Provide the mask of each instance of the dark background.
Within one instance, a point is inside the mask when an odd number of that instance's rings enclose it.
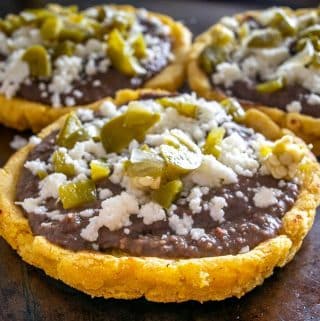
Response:
[[[320,321],[320,220],[318,214],[318,219],[295,259],[283,269],[277,269],[272,277],[266,280],[264,284],[240,299],[229,299],[222,302],[210,302],[202,304],[194,302],[179,304],[157,304],[148,302],[142,299],[132,301],[93,299],[58,282],[48,277],[41,271],[24,263],[6,243],[0,237],[0,321],[148,321]],[[113,1],[117,3],[131,3],[137,6],[169,14],[175,18],[183,21],[192,30],[195,35],[203,31],[223,16],[246,10],[266,7],[277,4],[291,4],[292,7],[317,6],[319,1],[224,1],[140,0],[138,1]],[[0,0],[0,16],[10,12],[16,12],[26,7],[37,7],[52,1],[27,0],[15,1]],[[0,126],[0,167],[14,151],[9,148],[9,143],[17,132]],[[77,3],[83,8],[103,1],[56,1],[62,4],[72,4]]]
[[[39,7],[45,4],[54,2],[67,5],[78,4],[81,8],[85,8],[89,6],[105,2],[122,3],[129,3],[138,7],[142,7],[168,14],[179,20],[183,20],[196,34],[204,30],[223,15],[229,15],[240,11],[257,8],[263,8],[276,5],[287,5],[294,8],[299,7],[318,6],[320,1],[310,0],[289,0],[285,1],[273,0],[265,0],[247,1],[241,0],[235,1],[229,0],[225,1],[181,0],[138,0],[134,1],[126,0],[115,1],[83,0],[53,0],[49,1],[43,0],[0,0],[0,15],[10,12],[16,12],[27,7]]]

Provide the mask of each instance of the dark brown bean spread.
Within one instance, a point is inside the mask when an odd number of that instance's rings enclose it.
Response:
[[[299,85],[289,85],[282,89],[278,91],[271,93],[260,93],[255,89],[256,83],[247,81],[237,81],[229,88],[224,88],[220,86],[217,86],[218,89],[226,93],[244,101],[248,103],[256,104],[260,104],[266,106],[279,108],[280,109],[286,111],[286,106],[293,101],[300,101],[302,108],[301,113],[309,116],[316,117],[320,117],[320,105],[312,104],[308,103],[307,96],[310,95],[310,92]]]
[[[278,235],[282,225],[281,218],[292,207],[298,194],[298,184],[287,182],[279,188],[279,181],[270,176],[257,175],[251,178],[240,176],[237,184],[224,185],[224,187],[211,189],[208,194],[203,196],[203,200],[208,200],[215,196],[224,196],[229,206],[225,209],[224,222],[220,224],[211,218],[208,209],[193,215],[188,205],[180,198],[176,203],[178,207],[176,211],[176,215],[192,215],[194,221],[193,228],[204,228],[206,235],[198,240],[193,239],[189,236],[175,235],[169,226],[168,221],[158,221],[150,225],[145,225],[140,218],[132,215],[131,219],[132,223],[129,227],[130,233],[126,234],[123,228],[115,231],[111,231],[104,227],[99,230],[99,238],[94,244],[83,239],[80,235],[81,229],[88,224],[89,218],[81,217],[76,213],[86,209],[97,209],[94,215],[97,215],[102,201],[98,200],[74,211],[67,211],[62,208],[61,204],[54,199],[48,199],[45,205],[49,211],[57,210],[66,215],[62,221],[52,220],[46,216],[33,213],[25,213],[34,234],[43,236],[53,243],[74,251],[92,249],[104,252],[119,251],[132,255],[141,256],[151,256],[169,258],[190,258],[236,254],[245,247],[253,248],[262,242]],[[26,198],[37,196],[39,180],[27,169],[23,168],[17,185],[16,200],[21,202]],[[276,204],[265,208],[256,207],[252,200],[255,193],[254,188],[262,186],[281,189],[283,193]],[[29,153],[28,160],[40,159],[47,162],[55,148],[56,132],[46,138]],[[115,196],[121,192],[121,187],[106,180],[96,186],[100,188],[109,188]],[[236,191],[241,191],[248,198],[248,202],[242,197],[236,196]]]
[[[295,101],[299,101],[302,107],[300,113],[302,114],[318,118],[320,115],[320,104],[312,103],[308,102],[308,98],[312,93],[311,91],[305,88],[300,84],[287,84],[279,90],[269,93],[260,92],[256,89],[256,85],[262,83],[264,79],[258,79],[261,77],[239,80],[235,81],[232,85],[227,88],[223,85],[219,84],[214,84],[210,76],[209,76],[211,84],[216,88],[229,96],[233,96],[248,104],[260,105],[277,108],[287,112],[286,106]],[[257,14],[247,13],[243,15],[238,30],[234,32],[240,40],[239,31],[245,22],[251,33],[257,31],[262,31],[270,27],[262,24],[257,17],[262,16],[269,10],[270,14],[273,9],[270,9]],[[299,53],[297,46],[299,38],[298,35],[291,35],[292,38],[285,36],[287,42],[283,45],[288,47],[291,59]],[[296,19],[295,12],[291,11],[291,19]],[[279,30],[282,28],[278,26],[274,29]],[[308,28],[302,26],[302,30]],[[240,43],[240,48],[243,45]],[[263,49],[258,47],[256,49]],[[275,7],[275,13],[277,10]],[[242,63],[244,58],[242,57]],[[237,52],[238,50],[233,51]]]
[[[135,89],[143,86],[144,83],[157,74],[168,65],[168,54],[172,49],[172,44],[169,36],[161,35],[157,35],[156,26],[152,21],[139,17],[138,19],[140,24],[144,26],[143,34],[153,36],[159,38],[159,46],[160,54],[153,58],[142,61],[141,65],[146,70],[146,74],[133,77],[126,76],[111,66],[106,72],[98,72],[93,75],[88,75],[84,72],[80,75],[80,79],[73,82],[72,86],[73,92],[78,91],[82,93],[81,98],[71,93],[67,94],[61,94],[61,101],[65,101],[67,97],[72,97],[75,101],[75,105],[85,105],[102,99],[109,96],[114,96],[117,90],[129,88]],[[43,91],[39,88],[44,85],[47,87],[51,80],[39,79],[31,79],[31,82],[26,83],[22,83],[16,94],[16,96],[27,100],[41,103],[52,106],[51,95],[43,96]],[[0,60],[4,60],[6,58],[2,56]],[[98,59],[95,63],[99,63]],[[99,85],[95,85],[98,81]]]

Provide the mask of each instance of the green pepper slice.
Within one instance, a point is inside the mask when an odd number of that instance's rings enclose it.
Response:
[[[88,134],[83,127],[81,122],[75,113],[70,113],[66,119],[64,124],[58,136],[57,141],[57,145],[65,147],[69,149],[73,148],[77,141],[84,141],[90,138]]]
[[[76,173],[74,165],[67,162],[66,159],[66,155],[62,152],[58,150],[54,152],[53,157],[53,161],[54,171],[58,173],[62,173],[69,177],[74,176]]]
[[[94,160],[93,159],[90,163],[91,177],[93,181],[99,181],[99,180],[107,178],[110,174],[110,169],[106,163],[102,161]]]
[[[256,90],[261,93],[272,93],[280,90],[285,86],[283,78],[279,78],[274,80],[269,81],[259,84],[256,86]]]
[[[237,122],[241,122],[244,118],[245,116],[245,112],[244,110],[238,101],[233,98],[229,98],[225,99],[220,102],[221,106],[225,109],[228,114],[232,116],[233,120]]]
[[[176,109],[178,113],[184,116],[194,118],[196,117],[198,106],[192,103],[179,101],[177,100],[171,99],[168,97],[164,97],[156,100],[156,102],[160,104],[162,107],[166,108],[170,107]]]
[[[25,22],[22,16],[19,15],[9,14],[6,19],[10,26],[10,32],[12,32],[22,27],[25,23]]]
[[[133,40],[132,45],[133,50],[136,57],[141,58],[145,57],[147,54],[147,48],[145,40],[142,33],[139,33],[135,39]]]
[[[201,164],[202,159],[201,154],[195,153],[190,151],[185,148],[181,148],[177,149],[169,145],[164,144],[160,146],[160,154],[164,159],[166,163],[165,173],[167,177],[173,179],[187,174],[193,170],[197,169]]]
[[[89,36],[89,31],[75,26],[67,26],[62,28],[59,34],[59,41],[63,41],[68,40],[72,41],[76,43],[83,43]]]
[[[39,26],[41,26],[44,21],[49,18],[55,16],[55,14],[47,9],[43,8],[41,9],[28,9],[23,11],[22,14],[23,17],[29,17],[30,22],[32,22]]]
[[[31,75],[35,77],[47,77],[51,76],[52,72],[52,68],[51,61],[50,57],[47,51],[43,46],[39,45],[34,45],[30,47],[23,53],[22,60],[26,62],[29,66]]]
[[[96,189],[95,185],[93,181],[89,179],[86,179],[75,182],[68,183],[59,187],[59,197],[62,203],[64,209],[69,209],[79,207],[85,204],[93,202],[96,200]]]
[[[301,31],[299,35],[301,37],[309,37],[314,36],[319,37],[320,35],[320,24],[315,24]]]
[[[318,52],[316,52],[313,57],[311,64],[311,66],[315,68],[320,69],[320,53]]]
[[[222,24],[216,24],[211,31],[212,43],[212,45],[216,47],[216,48],[223,47],[224,47],[230,44],[235,40],[235,36],[232,30]]]
[[[115,152],[117,153],[128,147],[133,138],[141,142],[144,138],[148,129],[152,127],[155,123],[159,121],[160,115],[149,111],[138,106],[133,106],[129,107],[127,112],[119,116],[114,118],[109,121],[102,127],[100,135],[102,144],[107,152]]]
[[[297,26],[295,22],[295,20],[290,17],[285,13],[281,11],[277,11],[269,23],[269,25],[275,29],[279,30],[284,36],[292,36],[296,34],[297,30]]]
[[[58,17],[57,16],[53,16],[44,20],[40,30],[42,38],[45,40],[51,41],[56,40],[59,36],[61,30],[63,26],[62,20]]]
[[[208,74],[212,74],[215,70],[216,66],[227,59],[227,52],[222,48],[211,45],[207,47],[201,52],[201,53],[199,57],[199,64],[202,69]]]
[[[181,191],[182,191],[183,185],[181,180],[177,179],[172,181],[171,181],[161,186],[160,187],[159,189],[152,192],[152,199],[164,208],[168,209],[177,198]]]
[[[60,41],[54,49],[54,57],[56,58],[63,55],[69,56],[69,57],[73,55],[75,51],[75,45],[72,41],[68,40],[62,42],[61,43]]]
[[[41,170],[36,173],[39,179],[41,180],[48,176],[48,174],[45,170]]]
[[[134,56],[131,49],[125,41],[120,32],[116,28],[109,34],[108,41],[108,46],[107,53],[110,59],[113,66],[118,70],[124,74],[132,77],[136,75],[145,73],[145,70],[140,65],[137,60]]]
[[[268,29],[254,30],[248,38],[247,45],[250,48],[271,48],[279,44],[281,40],[282,39],[281,34],[278,30],[271,28],[266,28]]]
[[[6,35],[10,35],[13,31],[14,30],[12,25],[9,21],[2,19],[0,19],[0,30],[6,34]]]
[[[162,158],[152,152],[140,150],[136,149],[138,150],[133,150],[130,159],[126,164],[126,175],[133,177],[143,177],[147,176],[154,177],[158,177],[162,176],[164,168],[164,162]]]
[[[217,158],[220,156],[221,152],[221,146],[220,146],[225,134],[225,130],[222,126],[218,128],[213,128],[209,133],[206,139],[205,143],[203,147],[203,150],[205,154],[212,155]]]
[[[191,138],[182,131],[178,129],[172,129],[171,131],[170,129],[170,134],[179,142],[180,146],[182,145],[186,147],[191,151],[195,153],[201,153],[201,152],[198,146],[193,142]]]

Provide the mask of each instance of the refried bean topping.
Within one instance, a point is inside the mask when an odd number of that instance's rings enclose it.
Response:
[[[212,35],[212,42],[202,52],[199,58],[199,63],[202,69],[206,72],[212,83],[218,90],[248,102],[259,103],[266,106],[276,107],[289,112],[296,112],[316,117],[320,116],[319,40],[320,20],[318,9],[296,10],[275,7],[270,9],[245,14],[240,17],[224,17],[210,31]]]
[[[80,11],[75,6],[65,7],[57,5],[49,5],[45,8],[25,10],[16,15],[7,15],[5,19],[0,20],[0,93],[8,98],[19,97],[31,101],[39,102],[56,108],[88,104],[109,96],[113,96],[117,90],[124,88],[135,88],[140,87],[149,79],[155,75],[168,65],[173,58],[170,28],[145,10],[130,11],[111,6],[99,6]]]
[[[294,204],[299,192],[299,183],[295,177],[300,165],[304,160],[302,150],[289,135],[273,143],[243,124],[245,113],[235,99],[229,99],[219,103],[198,98],[192,94],[180,94],[171,96],[146,96],[119,107],[108,101],[104,102],[98,112],[83,109],[68,115],[62,127],[34,145],[26,160],[17,186],[16,203],[24,210],[34,234],[46,237],[49,241],[74,251],[89,249],[102,252],[119,251],[132,255],[182,258],[214,256],[243,253],[253,248],[262,242],[278,235],[281,228],[281,218]]]

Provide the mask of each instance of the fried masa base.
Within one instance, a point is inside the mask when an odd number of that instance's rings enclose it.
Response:
[[[305,142],[313,144],[313,151],[316,155],[320,156],[320,118],[317,118],[293,112],[286,112],[273,106],[263,106],[255,102],[251,101],[240,100],[241,104],[247,109],[252,108],[257,109],[268,115],[276,124],[283,128],[287,128],[303,139]],[[193,90],[199,95],[208,99],[214,99],[221,100],[228,97],[220,90],[212,85],[206,73],[199,67],[198,60],[200,54],[205,47],[211,43],[214,36],[213,32],[215,24],[206,31],[197,37],[190,51],[188,65],[188,81],[191,88]],[[238,21],[242,21],[249,14],[253,16],[258,14],[258,11],[250,11],[245,13],[236,15],[235,17]],[[298,14],[308,12],[308,9],[297,10]]]
[[[84,106],[54,108],[44,104],[30,101],[15,97],[8,99],[4,95],[0,95],[0,123],[19,130],[32,129],[35,133],[48,125],[63,115],[71,111],[80,107],[96,109],[100,102],[94,102],[91,104]],[[165,15],[152,12],[148,12],[150,16],[159,18],[162,22],[170,28],[173,46],[172,51],[174,55],[174,60],[170,63],[161,71],[153,77],[145,82],[143,88],[158,88],[170,91],[175,91],[182,86],[185,76],[185,68],[187,57],[186,55],[190,48],[191,42],[191,32],[182,24]],[[130,12],[134,12],[138,10],[131,6],[125,5],[112,5],[112,7]]]
[[[27,220],[19,207],[14,204],[16,186],[23,163],[32,147],[29,145],[17,152],[0,172],[0,233],[25,261],[44,270],[48,275],[92,296],[108,298],[131,299],[143,297],[150,301],[163,302],[178,302],[190,300],[204,301],[213,300],[220,300],[233,296],[240,297],[261,283],[272,274],[275,267],[281,267],[291,260],[300,247],[303,240],[313,223],[316,208],[320,200],[320,166],[303,143],[299,140],[303,147],[310,162],[309,169],[304,176],[301,192],[292,209],[286,213],[283,219],[283,227],[280,235],[262,243],[247,253],[243,254],[191,259],[165,259],[153,257],[139,257],[131,256],[117,252],[103,253],[91,251],[85,251],[73,252],[48,242],[43,236],[34,236],[31,231]],[[116,105],[120,105],[129,100],[138,99],[141,94],[160,94],[164,91],[144,90],[137,91],[125,90],[118,93],[115,100]],[[54,130],[59,128],[65,120],[64,116],[56,122],[42,131],[40,136],[44,137]],[[264,118],[255,118],[255,122],[261,122]],[[257,110],[258,115],[266,116]]]

